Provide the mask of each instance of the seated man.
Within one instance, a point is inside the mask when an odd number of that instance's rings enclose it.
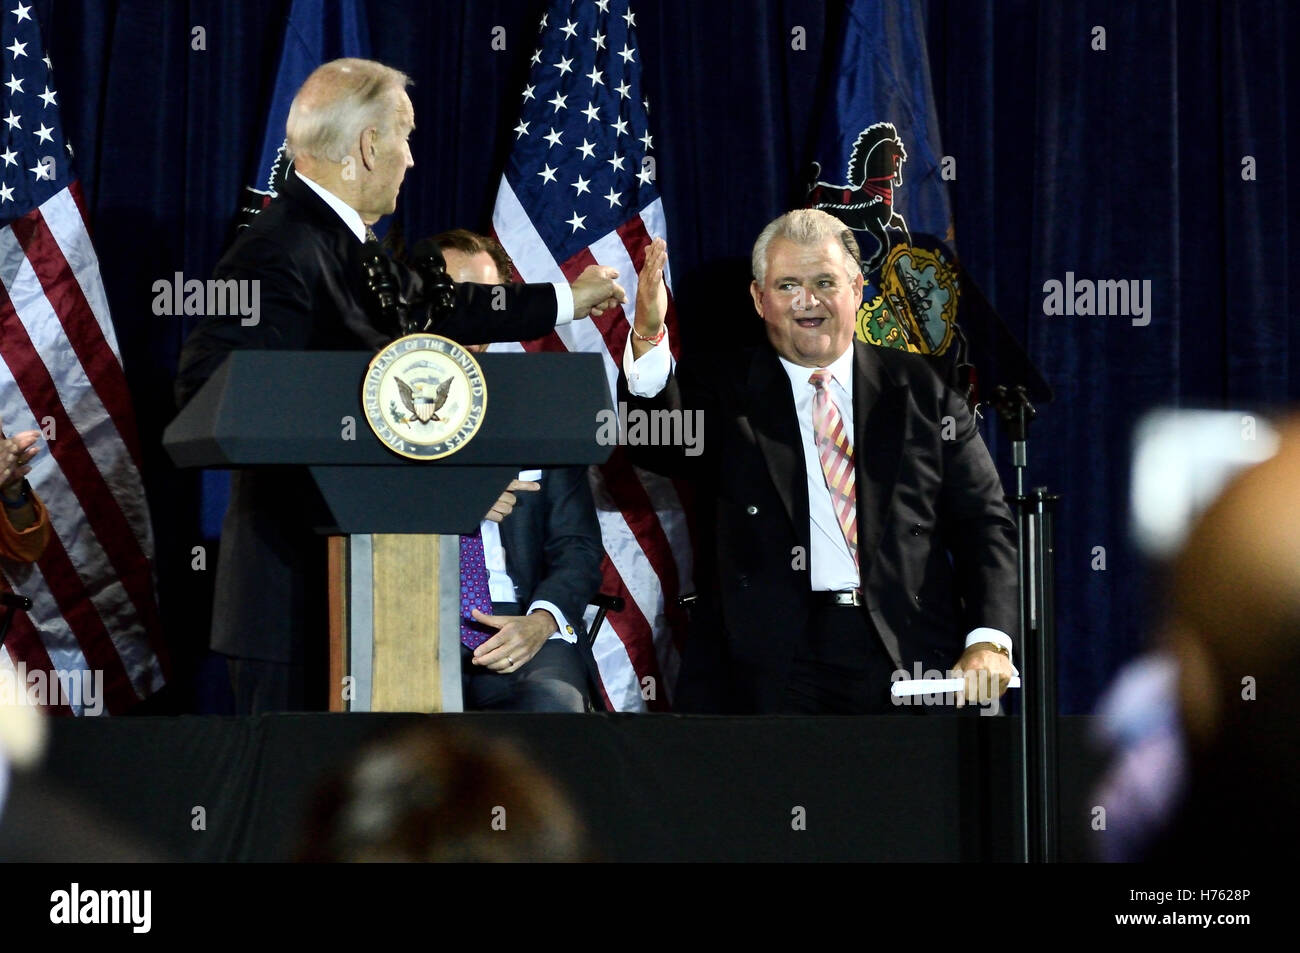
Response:
[[[483,522],[478,536],[461,538],[462,611],[473,617],[462,624],[462,682],[466,710],[584,711],[589,679],[596,678],[596,669],[583,624],[584,607],[600,586],[603,551],[598,521],[585,466],[522,471]],[[432,241],[441,248],[449,276],[458,283],[504,284],[510,282],[511,262],[495,239],[459,229],[437,235]],[[471,608],[470,591],[485,571],[492,612]],[[482,353],[491,345],[469,345],[471,352]]]

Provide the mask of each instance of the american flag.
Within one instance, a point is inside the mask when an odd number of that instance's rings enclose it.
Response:
[[[45,553],[35,565],[0,564],[10,586],[34,600],[31,613],[17,615],[0,656],[0,665],[47,673],[102,673],[105,711],[123,712],[164,684],[160,631],[152,570],[153,536],[141,478],[141,455],[128,390],[96,256],[88,233],[83,196],[71,169],[72,149],[63,137],[59,115],[60,97],[31,5],[11,0],[0,6],[3,64],[0,68],[0,320],[0,414],[7,434],[29,429],[43,430],[45,449],[37,458],[28,480],[48,507],[53,532]],[[81,697],[62,709],[82,713]]]
[[[615,267],[632,303],[635,299],[638,271],[651,238],[667,237],[663,206],[655,184],[654,151],[635,32],[636,19],[625,0],[554,0],[542,20],[511,155],[501,182],[493,213],[493,230],[525,282],[572,280],[591,264]],[[607,699],[616,711],[666,710],[679,664],[678,641],[686,626],[676,598],[690,588],[692,543],[677,487],[670,481],[632,467],[619,447],[609,462],[591,471],[605,549],[602,591],[624,596],[626,610],[608,617],[594,648]],[[574,321],[541,340],[520,345],[529,351],[564,350],[602,353],[612,394],[632,317],[630,304],[591,320]],[[673,348],[679,342],[671,294],[667,318]]]

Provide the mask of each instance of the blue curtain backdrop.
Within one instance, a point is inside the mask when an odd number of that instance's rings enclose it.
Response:
[[[1136,415],[1154,405],[1277,406],[1300,397],[1300,326],[1292,318],[1289,224],[1300,220],[1286,165],[1298,135],[1287,116],[1297,79],[1284,54],[1300,42],[1300,12],[1290,3],[1068,2],[932,0],[923,4],[943,150],[957,161],[950,192],[960,257],[1057,392],[1031,433],[1031,480],[1063,494],[1056,551],[1062,708],[1068,713],[1087,711],[1113,672],[1148,641],[1160,595],[1127,539],[1129,438]],[[289,2],[165,2],[161,0],[46,0],[34,6],[42,18],[144,439],[165,623],[179,665],[176,707],[204,706],[192,690],[206,641],[213,547],[206,573],[191,569],[191,547],[202,544],[196,475],[172,470],[158,440],[173,412],[170,385],[187,322],[151,314],[152,283],[176,273],[205,278],[230,237],[231,219],[259,148]],[[686,348],[728,348],[762,333],[746,294],[748,249],[762,224],[799,201],[824,93],[838,55],[843,4],[752,0],[724,5],[666,0],[635,4]],[[543,3],[466,0],[434,4],[388,0],[367,5],[373,54],[416,78],[414,157],[393,221],[409,239],[454,226],[487,226]],[[1150,279],[1154,298],[1150,325],[1135,328],[1126,317],[1044,316],[1043,282],[1076,277]],[[1006,440],[991,426],[992,448],[1010,484]],[[507,51],[491,49],[495,26],[506,28]],[[1106,547],[1106,570],[1092,569],[1096,546]],[[1241,178],[1245,156],[1254,157],[1255,180]],[[791,48],[796,26],[806,31],[806,49]],[[1105,50],[1094,49],[1097,26],[1105,29]]]

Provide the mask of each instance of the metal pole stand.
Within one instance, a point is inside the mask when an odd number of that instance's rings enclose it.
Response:
[[[1027,428],[1037,415],[1022,385],[1011,389],[1001,386],[994,389],[992,404],[1009,427],[1016,478],[1016,493],[1006,496],[1016,513],[1021,635],[1020,667],[1022,672],[1021,759],[1023,860],[1027,862],[1055,862],[1059,855],[1059,803],[1057,747],[1057,694],[1054,610],[1054,508],[1060,497],[1041,486],[1026,494],[1024,488],[1027,459]]]

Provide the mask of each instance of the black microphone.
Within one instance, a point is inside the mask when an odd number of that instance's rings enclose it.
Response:
[[[445,259],[440,248],[430,239],[423,239],[414,246],[410,257],[412,268],[421,276],[423,287],[422,299],[425,309],[424,330],[433,330],[445,316],[451,314],[455,307],[455,283],[447,273]]]
[[[367,242],[363,247],[361,263],[365,287],[386,328],[398,328],[404,336],[412,331],[408,304],[402,296],[397,282],[393,275],[390,261],[376,242]]]

